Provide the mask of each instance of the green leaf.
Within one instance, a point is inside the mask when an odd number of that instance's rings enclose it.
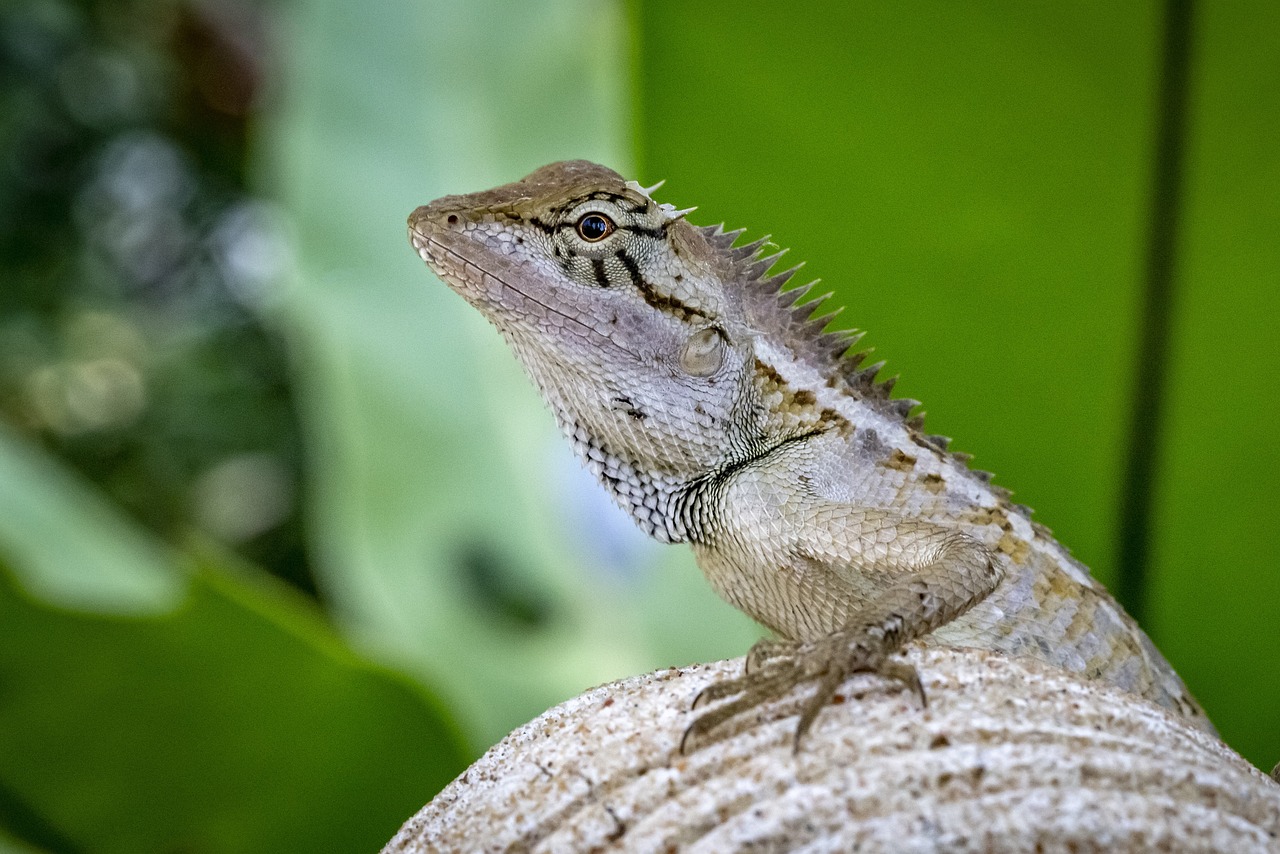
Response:
[[[83,850],[111,852],[163,851],[218,852],[317,850],[372,851],[466,763],[457,732],[437,703],[407,680],[357,657],[286,590],[261,588],[207,568],[193,576],[186,599],[178,609],[161,617],[121,617],[77,612],[39,602],[17,586],[10,572],[0,570],[0,621],[7,639],[0,647],[0,786],[25,806],[25,811]],[[30,830],[12,811],[0,817],[19,836]]]
[[[654,2],[632,2],[641,48],[636,80],[641,182],[669,179],[660,197],[679,206],[700,205],[694,219],[769,233],[846,305],[841,324],[864,328],[902,395],[925,401],[931,430],[947,434],[1023,502],[1108,584],[1114,581],[1119,490],[1128,429],[1149,215],[1162,9],[1159,3],[946,4],[821,3],[821,13],[751,13],[740,4]],[[1262,768],[1275,764],[1280,657],[1275,485],[1280,479],[1276,316],[1280,314],[1280,170],[1275,153],[1280,124],[1275,56],[1280,52],[1280,13],[1273,3],[1197,4],[1192,39],[1191,102],[1170,381],[1157,490],[1149,629],[1228,741]]]
[[[0,826],[22,841],[53,851],[192,851],[373,850],[465,764],[466,753],[456,727],[435,699],[407,679],[358,656],[323,620],[313,603],[246,566],[234,572],[187,560],[145,534],[76,476],[8,434],[0,435],[0,646]]]
[[[885,4],[827,4],[824,15],[708,15],[701,4],[637,3],[645,61],[640,65],[642,182],[668,178],[661,198],[681,206],[697,203],[702,223],[722,220],[792,248],[787,262],[807,261],[804,273],[835,293],[833,304],[846,307],[839,324],[865,329],[887,376],[901,374],[896,393],[924,401],[930,431],[955,437],[954,449],[975,454],[975,467],[990,470],[1104,578],[1110,575],[1112,501],[1127,420],[1125,405],[1144,239],[1156,19],[1147,4],[1091,4],[1087,10],[1019,4],[914,4],[915,15]],[[681,86],[666,85],[665,72],[679,57]]]
[[[1280,309],[1280,164],[1275,152],[1280,133],[1280,7],[1272,3],[1196,3],[1184,212],[1178,257],[1169,390],[1154,522],[1153,611],[1155,636],[1196,692],[1227,742],[1266,771],[1280,761],[1280,627],[1280,577],[1275,553],[1280,524],[1276,509],[1276,487],[1280,477],[1280,420],[1275,416],[1280,392],[1280,339],[1275,328]]]
[[[182,562],[172,550],[136,526],[126,522],[119,510],[71,471],[17,437],[0,422],[0,553],[8,555],[13,570],[20,572],[25,585],[50,601],[112,613],[161,613],[180,601],[186,582],[186,571],[177,571]]]
[[[263,140],[281,200],[297,223],[298,281],[281,302],[279,318],[293,345],[308,433],[313,553],[327,600],[344,631],[402,660],[448,692],[473,738],[486,744],[558,701],[602,681],[705,655],[740,652],[758,632],[751,622],[715,598],[684,549],[661,551],[611,508],[603,491],[585,479],[544,406],[493,328],[428,271],[406,241],[405,221],[412,209],[438,196],[513,181],[550,160],[584,157],[621,165],[625,161],[627,33],[617,4],[564,0],[534,4],[396,0],[383,4],[295,4],[281,7],[281,29],[290,43],[289,89]],[[623,571],[609,569],[611,553],[634,552]],[[677,610],[708,615],[679,621]]]

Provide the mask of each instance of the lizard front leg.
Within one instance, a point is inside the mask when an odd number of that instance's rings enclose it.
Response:
[[[990,552],[971,537],[914,520],[896,519],[886,514],[862,512],[847,515],[864,542],[868,527],[880,533],[894,531],[896,538],[885,543],[883,566],[859,569],[852,563],[832,563],[811,557],[790,569],[795,593],[810,602],[835,602],[831,617],[843,620],[835,629],[811,638],[812,627],[788,625],[784,616],[757,614],[760,619],[790,640],[760,640],[747,656],[744,676],[707,687],[695,701],[694,706],[733,697],[699,716],[686,730],[680,750],[687,751],[721,724],[765,702],[784,695],[802,682],[817,682],[814,692],[804,705],[795,733],[795,747],[846,678],[856,672],[874,672],[904,684],[926,702],[915,667],[891,656],[906,642],[925,635],[964,613],[995,589],[1002,575]],[[887,580],[881,584],[867,583],[878,576]],[[750,596],[741,605],[751,613]],[[884,543],[883,535],[871,539]]]

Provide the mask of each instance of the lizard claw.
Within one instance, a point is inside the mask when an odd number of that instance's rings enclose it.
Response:
[[[841,684],[853,673],[873,672],[902,685],[918,697],[922,708],[927,707],[926,695],[915,667],[904,661],[888,658],[875,641],[869,643],[866,633],[845,630],[806,644],[765,639],[757,643],[748,654],[742,676],[714,683],[702,690],[694,700],[693,708],[698,709],[712,702],[733,697],[722,704],[700,714],[687,728],[681,741],[680,753],[687,754],[712,731],[732,719],[764,703],[784,696],[801,683],[812,681],[817,683],[814,693],[804,702],[795,731],[793,749],[798,751],[802,740],[820,713],[830,702]]]
[[[746,691],[762,679],[761,670],[773,674],[783,669],[794,669],[795,665],[794,660],[800,645],[794,642],[763,638],[755,643],[745,658],[743,675],[736,678],[719,681],[705,687],[695,698],[692,705],[692,709],[698,709],[710,702]]]
[[[735,678],[712,683],[699,692],[691,705],[691,709],[699,709],[716,700],[742,692],[751,681],[747,676]]]
[[[739,694],[736,698],[701,714],[687,728],[681,740],[680,750],[681,754],[688,754],[695,743],[726,721],[768,700],[785,694],[800,681],[794,669],[789,668],[772,674],[759,673],[713,684],[703,691],[695,701],[695,709],[705,696],[717,699],[734,694]]]

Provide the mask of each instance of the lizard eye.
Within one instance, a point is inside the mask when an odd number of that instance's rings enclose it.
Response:
[[[713,326],[704,328],[692,334],[683,345],[679,359],[682,368],[692,376],[707,377],[718,371],[724,360],[724,341],[723,334],[719,328]]]
[[[601,241],[615,231],[615,224],[607,217],[598,213],[587,213],[578,220],[576,227],[578,235],[584,240],[592,243]]]

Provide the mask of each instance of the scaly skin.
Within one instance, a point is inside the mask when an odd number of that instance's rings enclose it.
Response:
[[[1213,731],[1199,706],[1145,634],[1078,562],[1002,490],[909,415],[915,401],[889,399],[890,382],[876,382],[879,364],[860,370],[854,335],[822,332],[830,317],[810,319],[817,301],[794,305],[807,288],[781,289],[793,272],[766,276],[776,257],[761,258],[762,241],[734,248],[739,233],[693,226],[677,211],[607,168],[580,160],[548,165],[515,183],[472,195],[444,197],[415,211],[409,219],[409,240],[429,267],[497,327],[541,392],[584,463],[644,530],[663,542],[688,542],[714,590],[777,635],[752,648],[744,677],[711,688],[699,701],[726,700],[696,718],[684,741],[692,746],[725,720],[808,681],[818,685],[797,726],[796,743],[848,674],[874,670],[922,693],[915,671],[893,654],[910,640],[1027,656],[1129,690]]]

